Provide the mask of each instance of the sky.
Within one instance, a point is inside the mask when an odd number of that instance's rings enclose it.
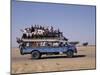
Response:
[[[12,22],[11,23],[11,27],[12,47],[18,47],[18,45],[16,41],[16,37],[21,37],[22,35],[21,31],[20,30],[20,29],[24,29],[26,27],[31,27],[31,25],[37,24],[45,26],[50,26],[48,27],[53,26],[55,30],[59,28],[62,33],[63,31],[63,35],[67,38],[70,40],[68,41],[79,41],[80,43],[81,44],[85,42],[88,42],[90,46],[91,45],[95,45],[95,32],[96,20],[95,22],[96,7],[94,6],[84,5],[80,5],[64,4],[47,3],[30,2],[26,2],[22,1],[23,2],[13,0],[12,3],[11,18]]]

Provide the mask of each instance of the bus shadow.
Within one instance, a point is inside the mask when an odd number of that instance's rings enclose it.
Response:
[[[41,59],[54,59],[65,58],[69,58],[66,56],[49,56],[47,57],[41,57]],[[85,55],[75,55],[71,58],[81,58],[87,56]]]

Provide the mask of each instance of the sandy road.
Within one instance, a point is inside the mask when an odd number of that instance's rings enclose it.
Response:
[[[89,46],[87,47],[77,47],[78,51],[78,53],[72,58],[67,58],[66,55],[59,55],[55,56],[57,55],[51,56],[43,56],[41,59],[37,60],[32,60],[30,56],[31,55],[23,55],[25,56],[20,55],[19,50],[18,48],[12,48],[12,57],[11,55],[12,59],[12,64],[11,69],[12,67],[12,73],[28,73],[43,72],[57,71],[72,70],[87,69],[95,69],[95,46]]]

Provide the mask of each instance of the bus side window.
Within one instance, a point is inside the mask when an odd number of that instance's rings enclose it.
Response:
[[[53,43],[53,47],[58,47],[60,45],[57,43]]]
[[[29,43],[26,43],[26,47],[29,47]]]
[[[26,47],[31,47],[32,45],[32,43],[26,43]]]
[[[61,47],[65,46],[64,45],[63,42],[60,42],[59,45]]]

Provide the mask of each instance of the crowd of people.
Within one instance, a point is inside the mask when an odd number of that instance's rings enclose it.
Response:
[[[27,37],[28,39],[31,38],[31,39],[34,38],[49,38],[53,37],[51,38],[57,37],[61,37],[62,35],[62,31],[61,33],[59,29],[55,30],[52,26],[50,28],[45,26],[37,25],[35,25],[28,28],[25,28],[23,31],[21,28],[21,30],[23,33],[22,38],[26,39]]]

